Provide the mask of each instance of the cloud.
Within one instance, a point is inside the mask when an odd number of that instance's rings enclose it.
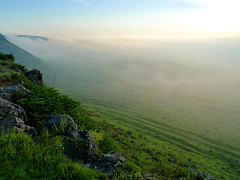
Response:
[[[73,2],[86,5],[87,1],[85,0],[72,0],[72,2]]]

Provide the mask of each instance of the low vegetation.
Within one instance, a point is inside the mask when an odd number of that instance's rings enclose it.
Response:
[[[68,132],[62,132],[65,126],[50,135],[48,131],[42,131],[41,128],[46,116],[53,114],[65,114],[71,116],[77,124],[79,129],[89,130],[95,136],[99,147],[103,153],[107,153],[113,150],[120,152],[128,159],[128,162],[116,170],[110,179],[139,179],[142,173],[152,173],[156,174],[163,179],[187,179],[191,180],[198,179],[203,179],[203,177],[194,173],[188,169],[189,163],[183,162],[172,155],[152,149],[152,153],[145,152],[149,141],[147,137],[133,132],[109,123],[103,116],[86,109],[82,107],[81,103],[70,98],[66,95],[61,94],[52,87],[40,86],[35,82],[30,81],[23,75],[12,73],[11,76],[7,76],[11,82],[22,80],[25,87],[33,93],[32,95],[24,95],[20,92],[15,93],[13,97],[13,101],[25,109],[28,117],[28,125],[34,127],[39,135],[33,138],[25,133],[13,133],[1,134],[0,141],[1,148],[0,153],[1,164],[0,167],[0,175],[1,179],[48,179],[108,179],[106,175],[83,166],[81,161],[74,162],[66,157],[68,153],[65,149],[62,137],[57,134],[63,134],[67,135]],[[4,66],[8,68],[13,67],[14,60],[13,56],[5,56],[2,52],[0,55],[2,61],[12,62]],[[26,68],[22,65],[17,65],[18,68],[26,72]]]

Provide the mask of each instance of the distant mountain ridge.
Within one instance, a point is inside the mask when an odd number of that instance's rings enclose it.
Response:
[[[28,38],[32,40],[35,40],[36,41],[40,39],[41,40],[46,41],[50,41],[51,39],[45,37],[37,36],[21,35],[16,35],[17,37]]]
[[[45,76],[47,79],[52,77],[51,69],[48,66],[48,65],[41,60],[19,47],[15,45],[8,41],[6,36],[5,36],[0,33],[0,52],[11,54],[13,54],[17,63],[23,64],[25,65],[27,69],[31,70],[36,68],[45,74]]]

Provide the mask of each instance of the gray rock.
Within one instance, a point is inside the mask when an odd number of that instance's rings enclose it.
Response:
[[[0,117],[6,118],[6,117],[10,116],[14,116],[22,119],[25,123],[25,124],[29,123],[27,121],[27,118],[25,110],[18,105],[11,102],[7,100],[0,97]]]
[[[203,175],[206,180],[218,180],[211,175],[207,173],[194,169],[188,168],[197,174],[200,173],[198,174]]]
[[[95,145],[96,145],[95,137],[91,135],[89,131],[85,130],[81,130],[77,129],[78,130],[75,130],[69,133],[69,135],[68,135],[70,138],[79,139],[82,141],[83,141],[90,145],[90,144]]]
[[[24,74],[27,78],[28,77],[29,80],[34,81],[34,80],[38,82],[38,83],[43,85],[42,74],[39,70],[35,69],[32,70]]]
[[[19,84],[17,85],[5,87],[2,90],[1,88],[0,95],[1,97],[9,101],[11,101],[12,97],[12,94],[18,91],[20,91],[24,93],[24,94],[28,94],[28,95],[32,94],[32,92],[25,88],[23,85]]]
[[[145,180],[151,180],[155,178],[156,179],[160,178],[156,175],[150,173],[148,174],[142,174],[142,178],[140,179]]]
[[[78,141],[81,144],[78,151],[77,148],[76,150],[77,146],[76,144],[72,145],[72,144],[68,146],[74,147],[73,146],[75,147],[70,150],[75,150],[75,156],[84,161],[84,163],[91,163],[97,160],[98,156],[99,158],[100,151],[97,146],[96,143],[95,137],[91,135],[89,131],[76,129],[68,134],[70,135],[68,135],[70,138],[78,140]]]
[[[23,74],[23,71],[19,70],[21,69],[17,69],[16,68],[15,73],[19,74]]]
[[[149,147],[147,150],[147,153],[152,154],[152,151]]]
[[[0,72],[3,73],[14,73],[14,71],[12,70],[1,70]]]
[[[106,173],[109,177],[117,167],[121,167],[122,164],[126,162],[127,162],[127,160],[121,153],[117,152],[115,152],[111,151],[110,153],[102,155],[96,162],[90,165],[90,167],[96,169],[101,172]]]
[[[66,127],[64,128],[64,132],[68,133],[67,134],[72,131],[77,130],[77,124],[75,124],[73,119],[70,116],[66,115],[55,114],[53,115],[47,116],[45,119],[45,121],[42,127],[42,129],[47,129],[49,131],[54,131],[56,126],[59,129],[61,129],[61,124],[60,126],[61,121],[66,124]],[[55,126],[53,125],[55,124]]]
[[[12,116],[10,116],[1,120],[0,121],[0,132],[4,131],[5,134],[8,131],[12,132],[16,132],[18,133],[23,131],[23,132],[27,133],[33,137],[35,137],[37,134],[34,128],[35,127],[32,127],[25,125],[23,120],[20,118]]]

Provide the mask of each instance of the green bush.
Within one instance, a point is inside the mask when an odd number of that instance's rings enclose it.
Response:
[[[115,151],[115,147],[114,142],[112,139],[107,136],[103,136],[104,139],[101,141],[100,140],[98,145],[100,149],[103,153],[109,153],[111,151]]]
[[[11,63],[10,65],[9,63],[9,68],[13,69],[11,70],[15,70],[19,69],[24,73],[26,73],[28,71],[25,67],[24,65],[19,64],[15,63]]]
[[[13,54],[5,54],[2,52],[0,52],[0,60],[10,60],[14,62],[15,60],[15,56],[14,58]]]
[[[40,132],[44,121],[47,116],[55,114],[65,114],[70,116],[75,120],[77,124],[82,125],[89,128],[93,128],[94,126],[90,121],[88,117],[81,116],[81,112],[82,108],[80,106],[81,103],[70,98],[66,95],[63,95],[53,88],[45,86],[39,86],[36,82],[32,82],[22,75],[18,75],[18,78],[24,81],[26,89],[27,88],[34,94],[25,96],[20,93],[14,95],[15,102],[25,109],[28,119],[28,125],[35,127],[36,131]]]

